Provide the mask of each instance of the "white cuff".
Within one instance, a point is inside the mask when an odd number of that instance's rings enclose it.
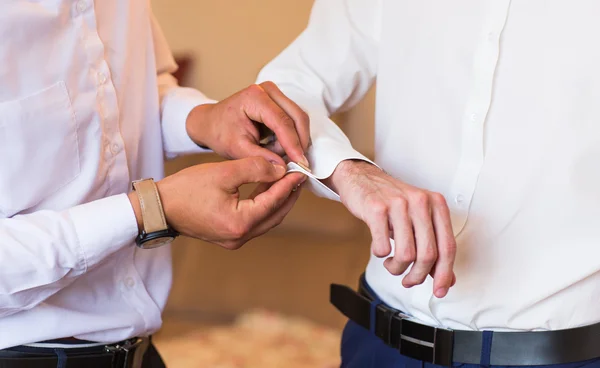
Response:
[[[216,103],[217,101],[210,99],[199,91],[193,88],[175,87],[163,98],[161,109],[162,113],[162,130],[164,151],[167,158],[173,158],[181,154],[210,152],[210,150],[202,148],[193,142],[189,136],[186,129],[186,121],[188,116],[192,109],[199,105],[210,103]]]
[[[74,226],[84,258],[86,270],[91,268],[100,263],[103,259],[126,246],[133,246],[134,240],[138,233],[138,227],[134,211],[126,193],[109,197],[73,207],[66,211]]]
[[[309,161],[311,172],[319,179],[325,179],[332,175],[338,165],[343,161],[353,159],[362,160],[375,165],[372,161],[353,148],[349,140],[343,132],[333,121],[328,118],[328,112],[324,105],[318,99],[310,98],[300,90],[291,86],[281,85],[280,90],[296,103],[309,115],[312,146],[308,150],[306,155]],[[319,196],[335,200],[340,200],[337,198],[333,198],[330,192],[309,180],[307,183],[309,189]]]

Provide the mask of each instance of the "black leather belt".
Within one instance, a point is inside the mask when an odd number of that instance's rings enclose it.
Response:
[[[376,305],[374,319],[371,318],[371,302],[377,299],[367,290],[364,276],[360,280],[359,293],[346,286],[331,284],[330,302],[342,313],[351,320],[365,328],[370,329],[389,346],[398,350],[401,354],[415,359],[440,365],[450,366],[454,363],[481,364],[482,348],[484,341],[484,331],[451,330],[429,326],[406,319],[406,315],[383,304]],[[490,365],[524,366],[562,364],[584,361],[600,357],[600,323],[577,328],[562,330],[531,332],[493,332],[491,339]],[[370,326],[373,319],[374,325]]]
[[[72,347],[64,349],[59,349],[40,347],[21,346],[0,350],[0,368],[56,368],[61,360],[65,361],[62,366],[74,368],[80,367],[91,368],[119,368],[140,367],[143,356],[150,344],[150,338],[135,338],[116,344],[88,347]]]

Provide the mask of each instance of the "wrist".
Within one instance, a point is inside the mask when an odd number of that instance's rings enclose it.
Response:
[[[208,103],[206,104],[198,105],[191,110],[186,120],[186,131],[191,140],[199,146],[208,148],[211,144],[212,128],[210,114],[214,105],[213,103]]]
[[[376,166],[366,161],[350,159],[340,162],[330,177],[325,180],[325,184],[338,193],[342,190],[344,183],[350,183],[353,176],[367,174],[370,172],[380,172],[381,170]]]

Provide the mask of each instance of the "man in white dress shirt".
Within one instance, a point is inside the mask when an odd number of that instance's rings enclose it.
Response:
[[[598,46],[600,5],[597,1],[519,0],[408,1],[404,0],[316,0],[307,29],[260,74],[259,81],[272,80],[310,115],[312,146],[307,153],[313,173],[340,194],[342,202],[353,214],[367,223],[373,235],[372,255],[358,293],[339,285],[332,286],[332,302],[350,319],[342,340],[342,367],[395,367],[428,364],[514,365],[518,366],[562,364],[598,366],[600,353],[600,163],[600,50]],[[377,79],[375,160],[380,169],[365,160],[327,116],[356,104]]]
[[[131,0],[60,0],[38,1],[18,0],[0,3],[0,269],[0,367],[115,367],[138,366],[150,341],[145,337],[161,328],[161,314],[172,282],[170,250],[167,244],[180,233],[233,249],[276,226],[295,203],[304,174],[285,174],[284,152],[291,160],[308,165],[303,153],[309,143],[308,119],[302,110],[270,83],[252,86],[218,103],[193,89],[179,87],[171,74],[177,67],[147,1]],[[209,149],[235,161],[190,167],[162,180],[163,158]],[[268,150],[260,144],[259,123],[271,128],[279,139]],[[240,200],[238,186],[251,182],[262,183],[250,199]],[[150,348],[144,366],[162,366],[161,358]]]

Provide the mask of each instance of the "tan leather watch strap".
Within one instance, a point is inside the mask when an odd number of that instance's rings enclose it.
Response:
[[[153,179],[143,179],[132,183],[133,188],[136,192],[139,200],[142,215],[144,230],[147,233],[165,230],[169,227],[166,222],[162,205],[156,184]]]

